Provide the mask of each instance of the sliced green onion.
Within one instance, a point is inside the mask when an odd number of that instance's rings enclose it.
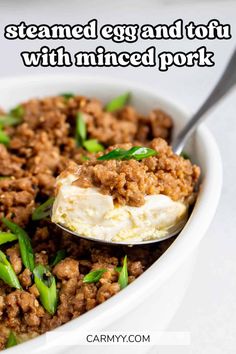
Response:
[[[91,159],[87,156],[83,156],[81,157],[83,161],[89,161]]]
[[[64,99],[69,100],[69,99],[74,97],[76,96],[72,93],[63,93],[59,95],[62,96]]]
[[[185,159],[190,160],[190,157],[187,152],[183,151],[182,151],[180,155],[181,156]]]
[[[127,150],[120,148],[116,148],[118,149],[115,149],[106,154],[101,156],[97,158],[97,160],[101,160],[99,161],[114,159],[120,160],[124,159],[125,156],[127,152]]]
[[[83,282],[86,283],[94,283],[99,281],[102,276],[107,270],[105,269],[99,269],[94,271],[93,271],[89,273],[83,278]]]
[[[10,115],[19,119],[20,121],[24,115],[25,111],[23,106],[21,105],[19,105],[17,106],[12,109],[11,108]]]
[[[115,268],[115,272],[116,270],[119,274],[121,272],[122,268],[122,266],[118,266]]]
[[[6,346],[6,349],[17,345],[17,343],[18,345],[17,340],[15,335],[11,330],[10,333],[8,337],[7,342],[5,348]]]
[[[105,109],[108,112],[112,112],[120,109],[124,107],[128,102],[130,98],[131,94],[128,92],[115,98],[108,103],[106,104]]]
[[[8,179],[12,177],[10,176],[0,176],[0,180]]]
[[[9,114],[4,115],[0,115],[0,126],[4,126],[2,127],[9,126],[18,125],[21,121],[24,114],[24,108],[20,105],[12,109]]]
[[[17,237],[19,242],[20,251],[22,260],[23,263],[26,268],[30,269],[31,272],[33,272],[35,264],[34,259],[34,255],[33,250],[31,245],[31,241],[29,237],[25,231],[20,227],[16,224],[5,218],[3,218],[2,221]]]
[[[4,244],[5,243],[14,241],[18,239],[17,236],[11,233],[7,232],[0,232],[0,245]]]
[[[130,159],[133,158],[137,160],[141,160],[148,157],[157,155],[157,152],[154,150],[146,147],[142,147],[138,146],[137,147],[133,147],[129,150],[128,151],[126,156],[125,157],[126,159]]]
[[[49,216],[51,211],[51,208],[54,202],[55,198],[53,197],[52,197],[35,209],[32,215],[32,220],[34,221],[43,219]]]
[[[76,118],[76,138],[78,146],[82,146],[89,152],[94,153],[99,152],[104,150],[104,147],[95,139],[90,139],[86,140],[87,135],[87,131],[85,122],[83,116],[84,115],[80,112],[78,112]]]
[[[40,301],[43,306],[46,310],[46,311],[52,315],[56,313],[58,299],[57,295],[56,282],[55,278],[49,271],[46,267],[42,265],[37,265],[33,272],[35,284],[40,294]]]
[[[57,252],[55,258],[52,260],[51,265],[53,267],[55,266],[62,260],[66,257],[66,251],[64,250],[60,250],[58,251]]]
[[[96,139],[90,139],[85,141],[84,140],[83,145],[88,152],[93,153],[104,151],[104,147],[99,143],[98,142]]]
[[[10,141],[10,138],[9,137],[4,131],[0,130],[0,143],[6,145],[8,145]]]
[[[0,119],[0,126],[11,126],[19,124],[20,122],[19,118],[9,115],[3,116],[1,114]]]
[[[7,284],[12,287],[17,289],[21,289],[21,286],[17,277],[12,266],[8,260],[7,259],[6,255],[1,251],[0,252],[0,279],[1,279]]]
[[[151,156],[157,155],[157,152],[154,150],[146,147],[142,147],[138,146],[137,147],[133,147],[129,150],[125,150],[120,148],[115,149],[104,155],[99,157],[98,160],[102,161],[107,160],[115,159],[116,160],[128,160],[133,159],[140,160],[144,158],[147,158]]]
[[[18,344],[17,341],[15,334],[11,331],[10,332],[5,348],[6,346],[6,349],[17,345]]]
[[[83,114],[80,112],[78,112],[76,118],[76,139],[79,146],[81,146],[86,139],[87,134],[85,120],[84,122]]]
[[[128,275],[127,260],[127,256],[125,256],[123,262],[123,266],[120,272],[119,278],[118,281],[119,284],[121,289],[125,288],[128,284]]]

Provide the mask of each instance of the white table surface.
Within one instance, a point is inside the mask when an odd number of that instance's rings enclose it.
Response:
[[[97,1],[93,0],[87,1],[72,0],[62,1],[57,0],[45,1],[17,1],[1,0],[0,5],[0,77],[11,75],[46,73],[76,73],[105,75],[119,77],[124,77],[133,81],[141,82],[153,88],[170,99],[188,108],[190,112],[195,110],[213,86],[217,79],[235,45],[236,17],[236,1],[156,1],[152,0],[140,1]],[[216,66],[211,68],[171,68],[167,73],[161,73],[155,68],[64,68],[60,69],[50,68],[24,68],[20,59],[19,52],[26,49],[38,49],[43,43],[56,48],[60,42],[18,41],[8,41],[3,38],[3,26],[12,23],[24,20],[29,23],[83,23],[92,18],[98,18],[100,23],[169,23],[178,18],[182,18],[186,21],[193,20],[200,23],[208,22],[212,18],[216,18],[232,26],[233,39],[226,41],[219,40],[196,42],[186,40],[178,41],[160,41],[156,42],[158,51],[169,50],[182,50],[187,51],[205,45],[215,53]],[[221,200],[213,222],[201,244],[195,271],[183,303],[169,326],[169,330],[178,331],[190,331],[192,339],[191,347],[161,347],[156,352],[160,354],[183,354],[188,353],[231,354],[236,351],[236,208],[234,201],[236,197],[236,115],[235,110],[236,90],[210,115],[207,124],[217,141],[221,152],[224,168],[224,182]],[[90,50],[103,42],[70,41],[65,44],[66,49],[76,52],[81,49]],[[135,44],[129,44],[127,49],[143,49],[149,46],[149,42],[139,42]],[[106,42],[105,47],[111,49],[124,50],[125,44],[118,45]]]

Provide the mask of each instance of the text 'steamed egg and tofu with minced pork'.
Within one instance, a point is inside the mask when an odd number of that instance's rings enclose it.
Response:
[[[167,234],[169,228],[186,219],[189,205],[194,201],[194,189],[200,173],[199,168],[181,157],[174,154],[171,149],[163,139],[159,138],[152,141],[149,148],[133,146],[129,144],[117,145],[109,148],[104,153],[100,153],[82,165],[73,164],[58,176],[56,184],[56,198],[53,206],[52,221],[62,225],[82,236],[111,242],[142,241],[161,238]]]

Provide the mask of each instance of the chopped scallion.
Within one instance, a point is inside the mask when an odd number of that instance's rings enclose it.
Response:
[[[66,257],[66,251],[64,250],[60,250],[58,251],[57,252],[55,258],[52,260],[51,265],[53,267],[55,266],[62,260]]]
[[[123,265],[119,275],[118,283],[119,283],[121,289],[125,288],[128,284],[128,273],[127,260],[127,256],[125,256],[123,261]]]
[[[94,271],[93,271],[89,273],[83,278],[83,282],[86,283],[95,283],[99,281],[102,276],[107,270],[105,269],[99,269]]]
[[[93,153],[104,151],[104,147],[99,143],[98,142],[96,139],[90,139],[85,141],[84,140],[83,145],[88,152]]]
[[[128,102],[130,98],[131,94],[128,92],[126,93],[121,95],[115,98],[108,103],[106,104],[105,109],[108,112],[113,112],[117,110],[122,109]]]
[[[59,96],[62,96],[65,100],[69,100],[69,99],[74,97],[76,96],[72,93],[63,93]]]
[[[51,211],[51,208],[54,202],[55,198],[53,197],[51,197],[45,202],[39,206],[35,209],[32,215],[32,220],[35,221],[43,219],[49,216]]]
[[[14,241],[18,239],[17,236],[11,233],[7,232],[0,232],[0,245],[4,244],[5,243]]]
[[[158,154],[155,150],[146,147],[142,147],[138,146],[136,147],[132,147],[131,149],[127,150],[120,148],[115,149],[106,154],[99,157],[98,160],[102,161],[107,160],[115,159],[116,160],[128,160],[132,159],[139,160],[150,157]]]
[[[10,139],[8,135],[3,131],[0,129],[0,143],[6,145],[8,145],[10,141]]]
[[[34,276],[34,280],[37,288],[40,294],[40,301],[43,306],[46,310],[48,312],[52,315],[54,315],[56,311],[57,307],[58,298],[57,293],[56,282],[55,278],[49,271],[46,267],[40,264],[40,265],[36,266],[33,272]]]
[[[17,289],[21,289],[21,286],[13,268],[9,261],[8,261],[6,256],[1,250],[0,253],[0,279],[1,279],[7,284],[12,287]]]
[[[17,340],[15,335],[11,330],[7,340],[6,347],[6,348],[10,348],[17,345],[17,343],[18,345]]]
[[[31,241],[28,235],[23,229],[13,222],[3,217],[2,222],[17,236],[19,243],[20,250],[22,261],[23,263],[26,268],[30,269],[31,273],[34,269],[35,264],[34,261],[34,253],[31,245]]]

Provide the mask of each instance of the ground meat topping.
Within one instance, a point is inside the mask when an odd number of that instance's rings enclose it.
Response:
[[[24,325],[25,330],[29,327],[31,328],[38,327],[40,323],[40,319],[44,314],[44,309],[40,305],[37,299],[31,294],[25,291],[17,290],[13,292],[6,296],[6,304],[7,316],[6,320],[10,328],[11,328],[17,331],[22,331],[21,325]],[[22,319],[22,312],[23,314],[23,322]]]
[[[97,295],[97,299],[98,303],[102,303],[104,302],[112,296],[119,292],[120,288],[119,284],[117,283],[113,283],[111,284],[106,284],[102,285],[100,289],[98,290]]]
[[[150,140],[159,136],[169,140],[171,135],[172,119],[165,113],[156,109],[146,116],[142,116],[136,112],[134,108],[130,106],[125,107],[118,111],[113,113],[106,112],[101,102],[95,99],[90,99],[79,96],[75,96],[66,101],[62,96],[39,99],[33,99],[22,104],[24,112],[21,124],[5,128],[10,138],[10,143],[8,149],[0,143],[0,176],[8,176],[7,180],[0,180],[0,217],[5,216],[22,226],[26,226],[36,205],[35,199],[46,198],[54,193],[55,177],[64,170],[72,160],[77,163],[84,163],[83,156],[88,153],[76,145],[74,129],[75,125],[76,114],[81,111],[87,126],[87,134],[89,139],[96,139],[106,147],[114,144],[131,143],[148,144]],[[22,180],[26,180],[26,185],[21,188]],[[122,175],[119,184],[122,185]],[[130,190],[135,186],[130,184]],[[134,198],[131,195],[130,200]],[[135,193],[135,188],[132,193]]]
[[[19,276],[19,278],[21,285],[25,288],[29,288],[32,284],[32,274],[30,270],[26,268]]]
[[[16,245],[12,247],[7,249],[6,253],[9,258],[13,268],[16,274],[19,274],[21,272],[22,268],[22,262],[20,254],[19,247],[20,246]]]
[[[26,225],[32,213],[35,206],[35,202],[36,190],[34,184],[34,179],[30,177],[24,177],[17,179],[14,177],[10,178],[5,178],[0,181],[0,217],[4,216],[11,219],[15,222],[23,226]]]
[[[10,331],[4,326],[6,325],[0,324],[0,350],[4,349],[8,338],[9,334]]]
[[[147,158],[140,161],[132,160],[110,160],[102,161],[94,160],[86,162],[83,166],[79,166],[76,174],[77,178],[72,184],[83,188],[96,187],[100,189],[102,193],[112,195],[115,202],[121,205],[127,204],[133,206],[140,206],[144,204],[146,195],[159,194],[167,195],[175,201],[179,200],[183,201],[191,196],[193,192],[199,177],[200,171],[199,167],[191,164],[190,160],[186,160],[180,156],[175,155],[167,144],[163,139],[159,138],[153,140],[150,146],[157,151],[157,155],[152,157]],[[114,148],[110,147],[107,151],[111,151]]]
[[[24,269],[20,257],[18,245],[6,248],[6,252],[17,274],[23,289],[24,290],[15,290],[0,281],[0,319],[4,325],[4,329],[0,335],[0,348],[4,348],[9,334],[9,329],[13,331],[20,338],[27,338],[36,336],[63,324],[83,314],[113,296],[121,290],[118,283],[119,273],[116,269],[117,266],[122,265],[122,261],[124,254],[128,254],[128,262],[129,284],[144,272],[155,259],[161,255],[161,250],[157,252],[150,246],[131,249],[127,247],[118,247],[114,249],[96,245],[91,241],[79,239],[64,233],[60,230],[55,231],[55,227],[48,222],[44,221],[33,233],[33,240],[34,250],[36,257],[36,262],[49,267],[49,255],[55,254],[58,249],[65,249],[68,256],[52,268],[51,271],[56,277],[59,300],[57,310],[54,316],[48,314],[40,303],[39,291],[33,281],[32,274],[28,269]],[[83,282],[84,276],[90,272],[99,269],[107,269],[98,282],[89,284]],[[35,251],[43,245],[43,250],[39,252]],[[50,234],[50,242],[46,241]]]
[[[69,279],[74,277],[78,277],[79,273],[79,262],[75,260],[70,258],[67,258],[65,259],[55,266],[54,270],[54,274],[60,279]]]
[[[42,306],[40,294],[31,271],[23,265],[17,241],[1,245],[21,284],[23,290],[16,290],[0,280],[0,349],[4,349],[11,330],[21,340],[29,339],[53,329],[79,316],[105,301],[120,291],[118,270],[126,253],[128,258],[128,283],[132,282],[146,270],[169,246],[173,239],[154,246],[132,247],[106,247],[87,240],[83,240],[70,235],[54,225],[48,220],[32,221],[32,214],[35,208],[54,194],[56,177],[70,165],[76,163],[81,165],[80,184],[85,187],[95,185],[101,188],[103,193],[113,193],[117,202],[132,205],[142,205],[144,194],[163,193],[174,198],[184,198],[191,194],[199,175],[199,169],[188,161],[175,157],[166,143],[160,137],[170,141],[172,126],[172,118],[161,110],[154,110],[145,116],[140,114],[130,105],[115,112],[106,112],[102,102],[77,95],[68,99],[61,96],[40,99],[33,99],[21,104],[24,114],[19,125],[3,127],[11,140],[8,146],[0,145],[0,219],[4,216],[25,229],[31,239],[36,265],[41,264],[48,268],[55,278],[58,295],[58,305],[54,315],[50,315]],[[97,164],[96,157],[77,144],[75,137],[76,116],[79,111],[83,114],[86,125],[88,139],[96,139],[110,150],[110,145],[121,144],[125,148],[129,148],[132,144],[149,146],[159,151],[158,157],[145,159],[141,163],[133,160],[124,162],[112,161]],[[106,269],[99,281],[89,284],[82,281],[90,271]],[[65,250],[66,257],[53,267],[52,262],[59,250]],[[85,155],[92,159],[89,163],[83,161]],[[1,224],[1,230],[6,231],[5,227]]]
[[[20,177],[23,175],[22,166],[25,161],[25,160],[9,153],[4,145],[0,144],[0,162],[1,160],[0,169],[0,175],[3,176],[12,177],[10,176]]]
[[[143,116],[138,114],[132,106],[126,106],[114,114],[104,112],[103,108],[100,102],[96,101],[90,101],[83,107],[82,111],[85,112],[85,117],[88,128],[89,135],[93,138],[97,139],[106,146],[108,146],[122,143],[137,142],[141,144],[145,144],[153,138],[160,137],[170,140],[172,127],[173,125],[171,117],[161,110],[154,110],[147,116]]]

